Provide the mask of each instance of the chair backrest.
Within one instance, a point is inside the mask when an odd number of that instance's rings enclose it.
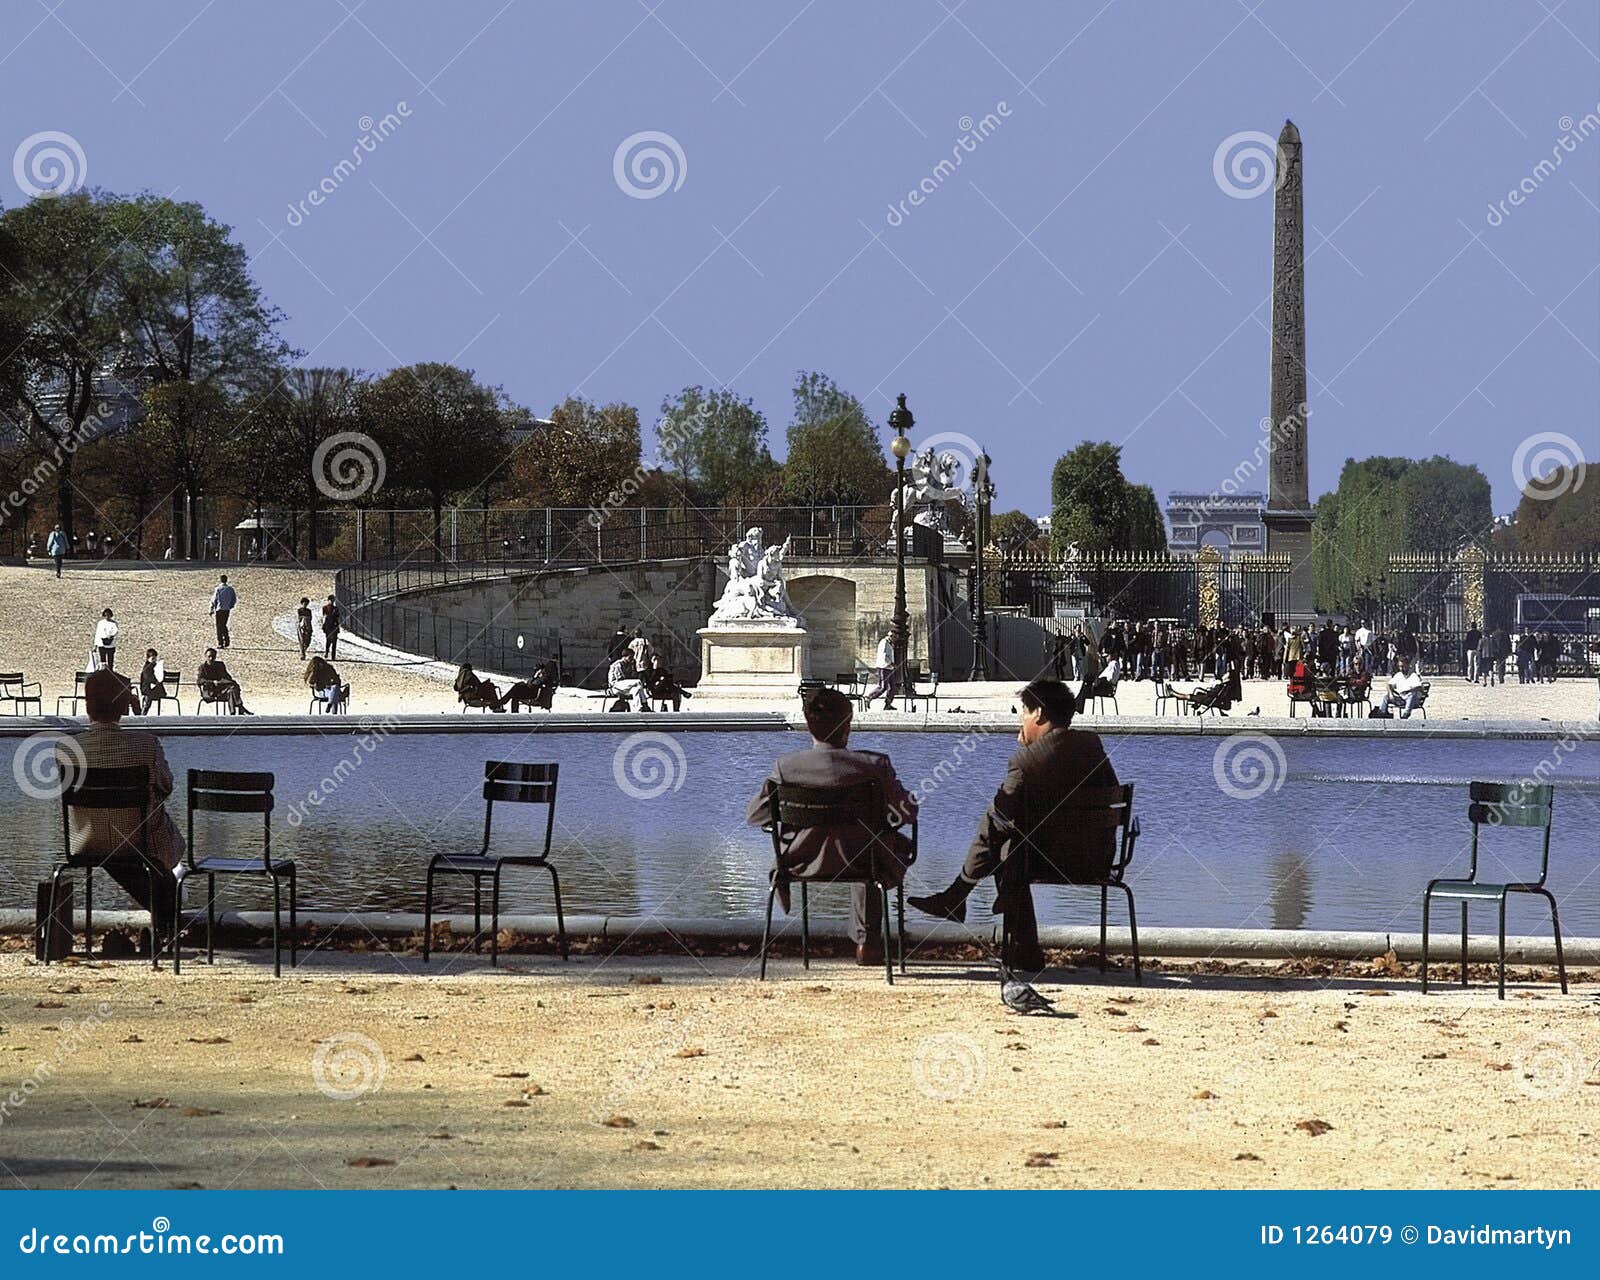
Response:
[[[1470,879],[1476,879],[1479,835],[1481,826],[1534,828],[1542,831],[1541,868],[1537,883],[1542,884],[1547,877],[1554,793],[1554,786],[1547,784],[1499,783],[1475,781],[1469,784],[1469,819],[1473,825]]]
[[[273,790],[275,778],[272,772],[224,771],[189,769],[187,775],[188,808],[186,858],[192,867],[196,856],[196,843],[194,831],[194,813],[199,812],[262,814],[262,856],[264,865],[271,865],[271,833],[270,816],[274,806]]]
[[[493,809],[496,802],[522,804],[543,804],[547,806],[543,856],[548,856],[552,842],[559,767],[556,763],[532,763],[489,761],[485,763],[483,790],[485,802],[484,853],[488,852],[491,839]]]
[[[821,788],[782,783],[773,792],[771,811],[775,823],[789,835],[806,828],[860,822],[876,828],[886,828],[886,811],[879,784],[869,780],[841,787]]]
[[[839,687],[851,687],[855,685],[857,680],[856,674],[854,671],[837,673],[834,678],[834,684]],[[5,679],[0,676],[0,680]]]
[[[20,684],[24,682],[24,674],[21,672],[5,672],[0,674],[0,686],[5,686],[15,684]]]
[[[172,669],[166,669],[161,683],[169,688],[169,696],[171,689],[176,689],[181,681],[181,675],[180,671]]]
[[[106,816],[90,819],[91,841],[103,841],[116,838],[116,849],[101,849],[102,854],[115,857],[127,852],[148,854],[149,773],[146,766],[95,767],[85,765],[75,752],[63,747],[56,756],[62,786],[61,799],[63,847],[71,854],[72,845],[71,814],[74,809],[90,809]],[[137,825],[130,831],[110,817],[111,811],[137,814]]]
[[[1081,785],[1065,796],[1050,801],[1045,813],[1025,815],[1023,830],[1017,838],[1020,852],[1026,856],[1029,882],[1044,883],[1079,883],[1119,877],[1132,856],[1133,818],[1133,784],[1097,785]]]

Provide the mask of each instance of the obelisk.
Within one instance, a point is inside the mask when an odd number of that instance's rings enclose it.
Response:
[[[1277,142],[1274,211],[1272,300],[1270,336],[1269,494],[1264,517],[1268,554],[1289,556],[1291,568],[1287,592],[1276,595],[1279,622],[1301,623],[1313,620],[1315,604],[1312,571],[1312,513],[1308,492],[1307,461],[1307,376],[1304,298],[1304,239],[1301,138],[1293,122],[1286,120]]]

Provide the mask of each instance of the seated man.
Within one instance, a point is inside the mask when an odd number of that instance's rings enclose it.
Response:
[[[803,709],[813,745],[780,757],[747,809],[747,822],[759,826],[771,820],[771,800],[777,786],[784,783],[817,788],[842,788],[867,781],[878,782],[888,813],[907,823],[916,810],[916,800],[901,784],[887,755],[847,748],[853,716],[851,701],[836,689],[822,688],[810,696]],[[850,870],[872,844],[886,845],[890,856],[882,861],[885,874],[893,877],[889,889],[900,883],[910,852],[910,838],[898,829],[887,835],[854,823],[807,828],[797,833],[787,852],[783,871],[821,879]],[[858,965],[883,964],[881,902],[876,891],[859,882],[852,885],[852,935],[856,943]],[[789,906],[788,880],[778,878],[778,897],[787,913]]]
[[[1379,707],[1379,712],[1384,715],[1391,715],[1395,707],[1400,707],[1400,718],[1408,718],[1421,699],[1424,682],[1414,670],[1411,658],[1405,657],[1399,660],[1399,671],[1389,678],[1385,695]]]
[[[993,874],[998,890],[997,910],[1012,917],[1008,921],[1017,952],[1005,960],[1019,968],[1039,969],[1044,967],[1030,885],[1016,884],[1006,870],[1016,839],[1028,835],[1034,823],[1046,818],[1080,786],[1118,786],[1117,776],[1096,733],[1070,730],[1075,701],[1066,686],[1054,680],[1038,680],[1021,690],[1020,749],[1011,755],[1004,780],[981,821],[961,872],[948,888],[934,895],[907,899],[912,906],[931,915],[956,922],[965,921],[967,897],[982,879]],[[1051,851],[1092,862],[1114,856],[1114,830],[1083,833],[1079,847]]]
[[[642,674],[642,678],[649,702],[670,700],[673,712],[680,710],[682,698],[694,696],[678,684],[672,672],[666,665],[659,651],[653,651]]]
[[[559,685],[559,668],[555,660],[551,659],[541,664],[531,679],[515,682],[501,699],[501,705],[510,704],[513,713],[520,711],[524,705],[531,709],[551,710],[555,693]]]
[[[141,701],[138,708],[141,714],[150,715],[152,706],[168,694],[164,685],[165,674],[164,665],[160,660],[157,649],[150,648],[146,650],[145,659],[139,678],[139,690]]]
[[[85,704],[91,727],[73,737],[84,764],[92,768],[142,766],[148,769],[150,794],[145,826],[146,847],[156,871],[154,901],[145,872],[133,859],[106,869],[140,906],[151,912],[157,950],[166,945],[174,925],[176,897],[173,870],[184,856],[184,839],[163,805],[174,789],[174,779],[158,738],[149,732],[121,730],[119,721],[130,704],[130,683],[107,669],[92,673],[85,682]],[[139,847],[137,811],[71,808],[70,845],[73,854],[135,853]]]
[[[197,674],[197,686],[204,701],[227,703],[231,714],[254,715],[243,705],[241,687],[218,657],[216,648],[206,648],[205,661],[200,664]]]
[[[612,709],[630,709],[634,711],[643,711],[645,707],[645,686],[631,651],[625,650],[609,667],[607,678],[607,694],[615,695],[617,702]]]
[[[461,663],[453,686],[462,705],[468,708],[485,707],[496,712],[504,712],[504,702],[493,682],[479,677],[469,663]]]

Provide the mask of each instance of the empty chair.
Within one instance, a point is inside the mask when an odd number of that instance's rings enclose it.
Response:
[[[916,701],[920,699],[930,704],[933,710],[937,712],[939,699],[939,677],[937,673],[924,673],[920,664],[908,664],[906,669],[907,673],[907,687],[904,691],[907,709],[914,710]],[[918,687],[926,681],[926,688]]]
[[[558,873],[550,860],[559,766],[554,763],[486,762],[482,792],[485,802],[484,840],[480,853],[439,853],[430,858],[426,874],[423,943],[423,962],[429,959],[435,876],[456,875],[472,877],[474,898],[474,952],[481,950],[482,881],[487,877],[492,883],[491,920],[491,962],[497,964],[501,873],[507,867],[533,867],[548,871],[552,882],[562,959],[569,959]],[[494,806],[496,802],[546,805],[542,847],[535,828],[534,847],[538,852],[517,854],[491,853]]]
[[[27,682],[22,672],[0,673],[0,703],[9,703],[12,715],[25,715],[27,705],[32,704],[38,709],[38,714],[42,715],[42,685],[38,682]]]
[[[214,919],[217,875],[236,874],[266,876],[273,888],[273,942],[275,975],[281,976],[281,885],[287,879],[289,894],[289,932],[292,967],[297,964],[297,902],[296,869],[294,861],[272,858],[270,818],[274,805],[274,775],[269,772],[233,772],[190,769],[188,773],[188,844],[185,860],[176,867],[178,928],[173,931],[172,954],[174,973],[180,972],[180,937],[185,884],[193,876],[204,875],[207,880],[207,962],[214,962]],[[262,814],[261,856],[210,856],[196,858],[195,812]]]
[[[71,709],[69,714],[77,716],[79,705],[85,700],[84,685],[91,672],[75,672],[73,692],[69,695],[58,695],[56,700],[57,704],[57,715],[62,714],[61,707],[62,702],[68,702]]]
[[[1536,785],[1472,782],[1469,787],[1469,820],[1473,827],[1468,875],[1460,879],[1437,878],[1429,882],[1424,895],[1422,933],[1422,990],[1427,991],[1429,955],[1429,908],[1436,897],[1461,902],[1461,985],[1468,983],[1468,908],[1471,901],[1498,903],[1498,995],[1505,999],[1506,907],[1508,894],[1516,892],[1542,896],[1549,902],[1561,990],[1565,994],[1567,987],[1556,898],[1545,885],[1548,870],[1554,787],[1547,785]],[[1535,828],[1543,833],[1539,874],[1536,880],[1497,883],[1478,880],[1479,829],[1483,826]]]
[[[802,962],[809,969],[809,884],[864,884],[881,894],[881,918],[886,980],[892,985],[894,960],[891,954],[888,891],[881,882],[892,877],[879,874],[886,859],[897,858],[889,833],[909,824],[888,812],[878,783],[869,781],[838,788],[820,788],[781,783],[772,791],[769,820],[762,827],[770,834],[774,856],[774,869],[768,895],[762,943],[760,976],[765,979],[774,901],[780,882],[800,884]],[[873,836],[862,854],[841,872],[823,877],[802,877],[786,867],[786,853],[795,836],[803,829],[858,824]],[[898,889],[899,963],[905,972],[905,912],[903,884]],[[909,819],[910,849],[906,867],[915,862],[917,847],[917,822],[914,812]]]
[[[65,858],[53,871],[51,883],[52,907],[56,900],[62,875],[79,868],[85,872],[84,915],[85,955],[92,955],[92,909],[93,871],[115,866],[147,876],[150,902],[157,901],[156,878],[166,871],[151,858],[149,840],[150,780],[147,766],[87,767],[58,750],[57,761],[61,779],[62,824]],[[129,816],[125,822],[113,822],[115,847],[107,853],[72,853],[71,816],[73,809],[120,811]],[[158,949],[154,944],[156,929],[152,918],[151,967],[159,967]]]
[[[1099,964],[1103,973],[1107,962],[1108,893],[1115,888],[1126,895],[1135,979],[1142,982],[1133,891],[1124,878],[1140,829],[1133,811],[1133,784],[1081,786],[1042,815],[1026,815],[1017,843],[1003,864],[1004,874],[1020,876],[1019,884],[1098,888],[1100,893],[1100,927]],[[1108,855],[1082,853],[1086,841],[1093,842],[1094,833],[1103,833],[1110,847]],[[1003,926],[1002,957],[1013,953],[1010,915]]]

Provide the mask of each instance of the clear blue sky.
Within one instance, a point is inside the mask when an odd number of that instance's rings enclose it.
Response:
[[[1215,0],[1023,3],[941,0],[702,3],[313,0],[237,3],[2,0],[0,112],[6,152],[43,130],[67,132],[82,148],[91,185],[192,198],[237,229],[266,293],[288,314],[287,336],[315,362],[377,369],[421,359],[457,360],[542,413],[569,392],[637,403],[649,420],[664,394],[691,382],[727,382],[765,408],[780,456],[794,371],[820,368],[860,395],[880,422],[904,390],[923,433],[966,432],[990,448],[1002,505],[1045,511],[1050,463],[1082,438],[1122,441],[1129,477],[1167,489],[1215,487],[1252,453],[1267,406],[1271,193],[1233,199],[1213,176],[1219,143],[1294,119],[1305,137],[1312,496],[1332,487],[1347,455],[1446,453],[1484,468],[1499,512],[1514,506],[1513,452],[1530,433],[1562,431],[1600,459],[1600,134],[1578,142],[1555,172],[1533,176],[1572,122],[1600,109],[1600,15],[1581,0],[1317,4]],[[643,130],[669,134],[683,151],[682,183],[649,200],[629,197],[613,175],[618,144]],[[409,115],[294,226],[289,211],[355,148],[366,117],[380,119],[404,102]],[[988,112],[999,124],[941,179],[933,169]],[[927,177],[936,188],[894,226],[888,209]],[[1527,178],[1535,188],[1491,226],[1490,206]],[[0,173],[0,204],[21,200],[14,176]]]

